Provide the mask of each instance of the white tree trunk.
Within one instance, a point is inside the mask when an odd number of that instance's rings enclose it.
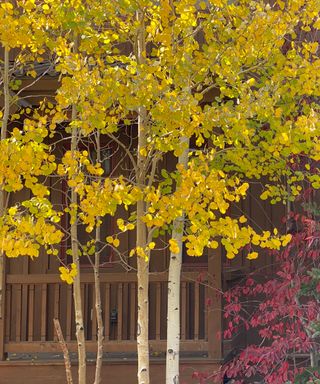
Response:
[[[148,331],[149,309],[148,297],[149,287],[149,261],[137,256],[137,281],[138,285],[137,300],[138,309],[137,332],[138,371],[138,384],[150,384],[149,359],[149,344]],[[146,147],[147,112],[145,107],[141,106],[138,109],[138,140],[137,163],[137,173],[136,177],[138,187],[144,188],[146,181],[146,166],[147,158],[142,155],[141,149]],[[137,30],[136,43],[136,55],[137,65],[145,63],[146,51],[145,34],[144,13],[140,8],[136,13],[136,18],[139,25]],[[147,234],[147,229],[145,224],[141,219],[145,212],[145,202],[142,200],[137,202],[137,206],[136,247],[146,248]]]
[[[179,247],[179,253],[170,253],[170,258],[168,282],[168,304],[167,327],[167,339],[166,362],[166,384],[179,384],[179,365],[180,343],[180,283],[182,260],[182,248],[183,244],[182,240],[184,227],[184,216],[183,214],[174,221],[173,226],[172,238],[176,240]],[[181,145],[186,146],[186,148],[181,156],[179,157],[178,162],[186,168],[188,161],[189,139],[181,138]]]
[[[7,136],[7,129],[9,117],[10,104],[9,83],[9,49],[5,47],[4,54],[3,84],[4,104],[4,109],[1,128],[1,140],[5,140]],[[0,334],[0,340],[2,341],[0,347],[0,361],[4,358],[3,344],[4,332],[4,318],[5,296],[5,255],[0,248]],[[6,194],[3,188],[3,185],[0,185],[0,217],[3,217],[6,207]]]
[[[94,384],[101,384],[102,380],[101,378],[101,374],[103,358],[103,352],[104,330],[102,314],[101,294],[100,273],[100,251],[99,246],[101,239],[101,230],[99,222],[101,217],[97,217],[96,222],[96,227],[95,248],[96,246],[94,265],[94,277],[95,299],[95,306],[97,322],[97,351],[96,364],[95,377]],[[101,164],[100,135],[98,130],[97,135],[97,162]],[[108,314],[105,315],[108,316]]]
[[[138,286],[137,293],[138,317],[137,322],[137,341],[138,363],[138,384],[149,384],[150,380],[149,375],[149,344],[148,331],[149,309],[148,297],[149,289],[149,261],[141,257],[137,256],[137,282]],[[143,188],[145,181],[145,163],[146,159],[140,154],[140,149],[145,147],[146,143],[146,137],[144,124],[146,116],[144,107],[139,109],[138,128],[139,135],[138,140],[138,152],[137,167],[138,171],[137,178],[137,185]],[[145,249],[147,240],[147,230],[146,225],[141,219],[145,212],[145,204],[142,200],[137,202],[136,246]]]
[[[97,327],[97,351],[96,364],[95,377],[94,384],[101,384],[101,373],[103,358],[103,349],[104,333],[104,329],[102,315],[101,295],[100,272],[100,253],[99,249],[95,252],[94,271],[94,278],[95,300],[95,304]],[[100,226],[97,226],[96,231],[96,247],[98,246],[101,237],[100,232]],[[99,222],[99,216],[96,221]],[[108,314],[105,315],[108,316]]]
[[[148,298],[149,272],[149,263],[142,258],[138,256],[137,261],[138,274],[137,272],[138,288],[137,296],[138,308],[137,335],[138,366],[138,371],[137,375],[139,384],[150,384],[149,359],[149,347],[148,330],[149,308]],[[137,244],[140,243],[137,238]],[[138,233],[138,227],[137,230]]]
[[[78,384],[86,384],[86,350],[83,318],[81,293],[80,276],[79,248],[78,243],[78,234],[77,221],[76,217],[71,217],[71,229],[70,227],[71,240],[72,260],[77,269],[77,274],[74,279],[73,288],[73,293],[76,328],[76,335],[78,351]],[[76,128],[72,128],[71,145],[71,152],[73,156],[78,147],[78,133]],[[71,203],[75,208],[78,203],[77,194],[72,188],[71,190]],[[76,109],[74,105],[72,108],[72,121],[76,120]]]

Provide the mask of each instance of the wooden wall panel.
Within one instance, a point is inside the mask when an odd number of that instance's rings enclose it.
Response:
[[[65,369],[63,364],[55,362],[50,364],[35,362],[30,366],[24,362],[7,362],[0,365],[1,377],[1,384],[60,384],[66,382],[65,375]],[[104,362],[102,369],[102,382],[110,384],[136,384],[137,363],[134,361],[119,361],[115,362]],[[195,379],[191,378],[194,371],[211,372],[219,368],[219,363],[204,359],[190,360],[181,360],[180,378],[181,382],[188,384],[195,384]],[[152,380],[152,384],[163,384],[165,381],[165,361],[157,359],[156,361],[151,361],[151,365],[150,369]],[[88,363],[88,382],[93,382],[94,378],[95,366]],[[77,367],[73,364],[72,371],[75,384],[77,383]],[[23,370],[23,375],[20,374]]]

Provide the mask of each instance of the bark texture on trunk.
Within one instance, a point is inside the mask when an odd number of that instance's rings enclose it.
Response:
[[[86,350],[84,328],[82,306],[80,278],[79,248],[78,245],[78,233],[76,213],[71,216],[71,240],[72,260],[77,269],[77,274],[74,279],[73,288],[73,293],[76,328],[76,335],[78,350],[78,384],[86,384]],[[76,128],[72,128],[71,147],[71,153],[74,154],[77,149],[78,143],[78,133]],[[73,207],[77,207],[77,194],[72,188],[71,193],[71,204]],[[76,120],[76,110],[73,105],[72,112],[72,121]]]
[[[103,358],[103,352],[104,330],[102,314],[101,296],[100,273],[100,251],[99,247],[101,239],[100,217],[97,217],[96,222],[96,229],[95,246],[96,248],[94,264],[94,278],[95,300],[95,304],[97,327],[97,353],[96,362],[95,379],[94,384],[101,384],[101,373]],[[97,162],[101,163],[100,135],[100,134],[98,130],[97,135]],[[105,315],[108,316],[108,314]]]
[[[168,279],[168,304],[167,327],[167,342],[166,365],[166,384],[179,384],[179,365],[180,343],[180,281],[181,277],[182,255],[183,242],[182,241],[184,226],[184,214],[183,214],[174,221],[173,226],[172,238],[176,240],[179,247],[179,252],[170,254],[169,272]],[[188,163],[189,140],[186,138],[181,138],[181,145],[186,146],[186,148],[177,161],[186,168]]]
[[[148,332],[149,310],[148,296],[149,290],[149,260],[137,256],[137,284],[138,282],[137,297],[138,312],[137,329],[138,375],[138,384],[150,384],[149,359],[149,343]],[[142,151],[146,146],[147,112],[145,107],[141,106],[138,109],[138,142],[137,165],[137,185],[142,189],[146,183],[146,164],[147,158],[142,155]],[[144,12],[140,8],[136,13],[136,17],[138,25],[136,40],[136,53],[137,65],[145,64],[146,50],[145,35]],[[142,200],[137,202],[137,206],[136,247],[146,248],[147,236],[147,229],[145,224],[141,219],[145,212],[145,202]]]
[[[7,136],[7,131],[9,116],[10,107],[9,78],[9,49],[5,47],[4,52],[3,84],[4,108],[1,129],[1,140],[5,140]],[[0,248],[0,360],[3,360],[5,358],[4,353],[4,345],[5,323],[4,313],[5,305],[5,255]],[[6,194],[3,188],[3,184],[0,187],[0,217],[3,217],[6,207]]]
[[[139,256],[137,261],[138,273],[137,277],[138,281],[138,290],[137,294],[138,308],[137,335],[138,363],[138,384],[149,384],[150,380],[149,363],[149,351],[148,328],[149,311],[148,294],[149,277],[148,275],[149,269],[148,262]]]
[[[10,96],[9,81],[10,83],[9,74],[9,49],[5,47],[4,54],[4,59],[3,80],[3,87],[4,103],[4,107],[2,123],[1,130],[1,140],[2,140],[6,139],[7,135],[7,129],[9,117],[10,107]]]
[[[100,273],[100,254],[99,250],[95,253],[94,276],[95,302],[96,317],[97,325],[97,353],[96,362],[95,379],[94,384],[101,384],[101,371],[103,359],[103,349],[104,333],[104,329],[102,315],[101,296]],[[100,241],[100,225],[96,229],[96,248]],[[96,219],[99,221],[99,218]],[[108,314],[105,315],[108,316]]]
[[[149,384],[150,380],[149,375],[149,344],[148,331],[149,309],[148,297],[149,291],[149,259],[145,259],[141,257],[137,256],[137,281],[138,285],[137,296],[138,313],[137,326],[137,341],[138,363],[138,384]],[[138,157],[137,166],[138,170],[137,181],[138,186],[143,187],[145,183],[145,158],[140,153],[140,149],[145,147],[146,141],[145,127],[144,123],[146,114],[144,108],[140,108],[139,114],[138,125],[139,134],[138,141]],[[147,230],[146,225],[141,219],[145,212],[145,204],[142,200],[137,202],[136,248],[146,249],[147,237]]]
[[[60,345],[63,353],[65,365],[66,374],[67,384],[73,384],[72,374],[71,367],[71,363],[69,353],[66,342],[65,342],[61,328],[59,320],[59,319],[54,318],[56,319],[53,319],[54,325],[59,342]]]

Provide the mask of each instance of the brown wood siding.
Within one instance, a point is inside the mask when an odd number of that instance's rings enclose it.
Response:
[[[64,365],[56,362],[47,363],[34,361],[31,365],[25,362],[0,362],[0,366],[1,384],[60,384],[66,382]],[[136,378],[137,366],[135,361],[107,361],[103,363],[102,372],[102,382],[110,384],[136,384],[137,380]],[[192,378],[192,373],[196,371],[208,373],[219,369],[219,362],[211,360],[190,359],[185,361],[182,358],[180,370],[180,379],[182,383],[189,384],[198,382]],[[155,361],[151,360],[150,367],[150,371],[152,379],[152,384],[163,384],[165,381],[165,360],[159,359]],[[93,364],[88,364],[87,370],[88,374],[88,383],[93,382],[95,367]],[[73,364],[72,371],[74,382],[76,384],[77,372],[77,367]]]

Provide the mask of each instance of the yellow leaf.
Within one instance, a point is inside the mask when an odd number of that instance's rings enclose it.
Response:
[[[230,259],[234,259],[235,255],[233,252],[227,252],[226,255],[227,258]]]
[[[210,244],[210,248],[215,249],[217,249],[219,244],[218,243],[217,241],[211,241]]]
[[[282,246],[286,246],[291,240],[292,239],[292,235],[290,234],[288,234],[282,238]]]
[[[118,219],[117,220],[117,224],[118,228],[122,231],[124,231],[125,227],[124,222],[124,220],[120,218]]]
[[[237,192],[243,196],[247,195],[246,194],[247,189],[249,188],[249,184],[248,183],[244,183],[238,188]]]
[[[9,208],[8,212],[10,216],[14,216],[15,215],[17,211],[17,207],[13,207]]]
[[[247,220],[245,216],[241,216],[239,219],[240,224],[241,223],[243,223],[247,222]]]
[[[146,148],[141,148],[140,151],[140,155],[144,157],[148,156],[147,155],[147,151]]]
[[[256,81],[255,78],[249,78],[251,79],[247,80],[247,84],[251,85],[255,84]]]
[[[258,253],[256,252],[252,252],[247,255],[247,259],[252,260],[257,258],[258,257]]]
[[[135,252],[135,249],[132,249],[129,254],[129,258],[130,257],[134,256]]]
[[[169,246],[170,244],[169,248],[171,252],[175,254],[179,253],[180,248],[179,247],[177,241],[174,239],[170,239],[169,242]]]

